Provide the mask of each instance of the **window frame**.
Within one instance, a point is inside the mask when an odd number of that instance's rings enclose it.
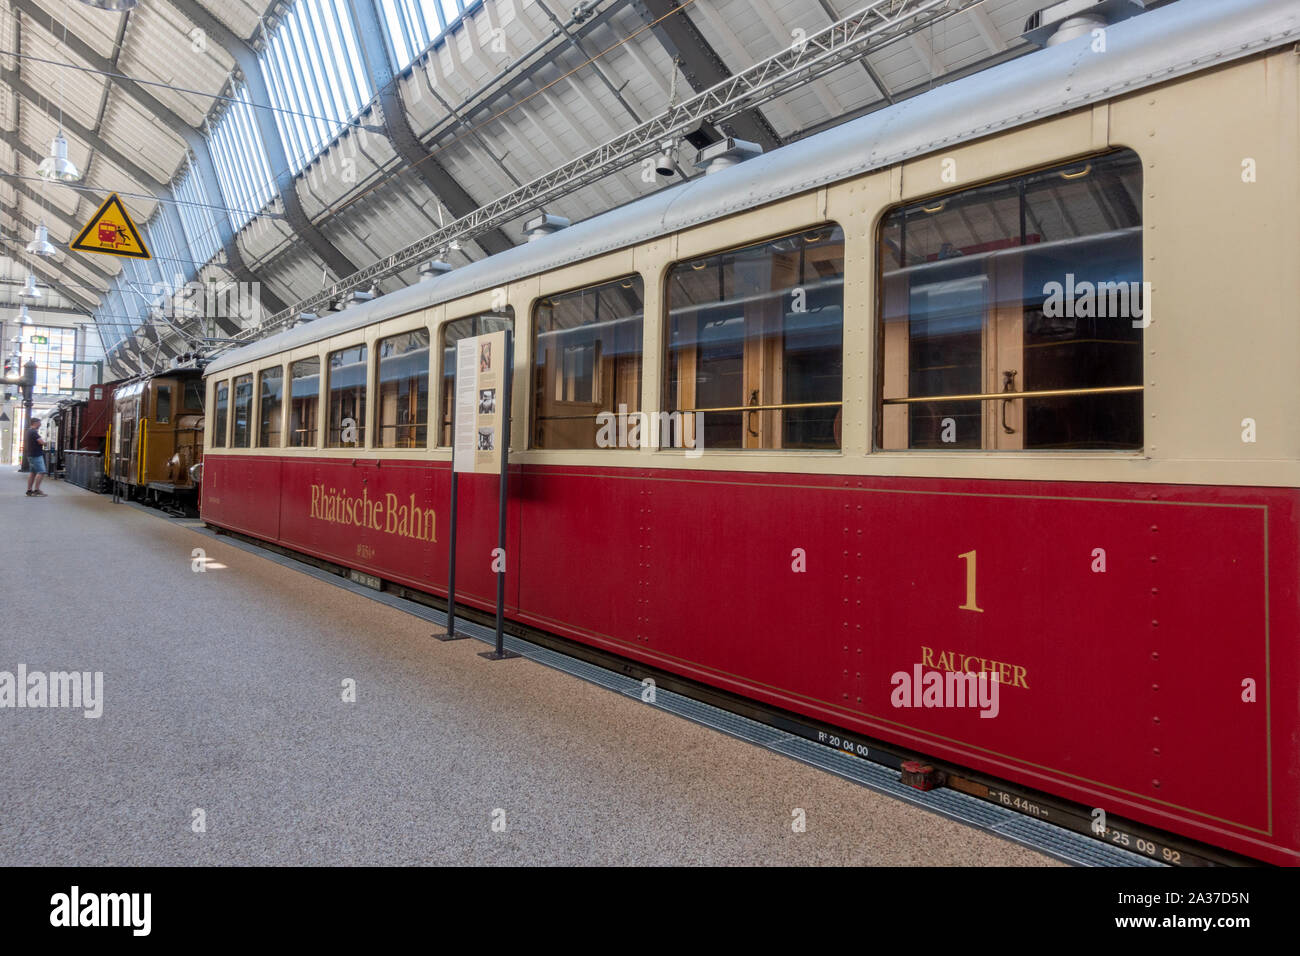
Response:
[[[824,229],[840,230],[843,246],[843,270],[841,300],[840,347],[841,360],[840,399],[835,405],[839,408],[840,436],[836,448],[763,447],[728,447],[678,448],[658,444],[653,450],[657,452],[674,452],[693,451],[705,454],[742,454],[748,456],[768,454],[806,456],[811,455],[846,455],[843,426],[848,403],[847,392],[848,376],[844,370],[849,307],[845,291],[848,287],[853,238],[841,222],[828,216],[813,222],[806,221],[795,229],[787,228],[744,241],[720,246],[709,245],[688,255],[680,255],[681,239],[687,232],[678,232],[674,255],[663,265],[660,286],[660,318],[661,322],[657,403],[659,413],[679,412],[684,416],[695,414],[669,407],[670,350],[672,331],[672,315],[670,285],[676,267],[746,249],[764,246],[781,240]],[[682,434],[694,433],[694,418],[689,425],[683,424]],[[782,406],[794,406],[802,403],[778,403]]]
[[[175,407],[174,394],[173,389],[176,384],[175,380],[159,380],[154,388],[153,402],[154,406],[152,423],[159,425],[173,425],[173,418],[180,414]],[[168,397],[168,416],[166,420],[162,419],[160,409],[162,393],[166,390]]]
[[[544,301],[578,293],[595,290],[629,279],[640,283],[641,301],[641,329],[640,362],[638,370],[637,408],[628,410],[629,417],[644,410],[644,395],[646,386],[648,305],[650,301],[648,291],[652,286],[640,270],[631,269],[610,277],[567,285],[558,290],[539,293],[528,303],[527,324],[529,335],[527,362],[528,367],[527,386],[528,432],[527,441],[522,447],[527,450],[547,453],[600,452],[623,451],[638,452],[649,446],[644,437],[637,447],[579,448],[539,445],[536,440],[538,421],[536,398],[538,366],[537,361],[538,337],[540,333],[537,314]],[[595,404],[601,387],[599,360],[593,364],[592,381],[592,402],[587,404]],[[672,264],[664,270],[665,285]],[[514,352],[519,353],[518,338],[516,334]],[[517,444],[512,431],[512,447]],[[666,315],[666,300],[661,300]],[[618,415],[617,407],[611,414]]]
[[[372,368],[368,370],[368,376],[373,374],[373,393],[372,397],[374,441],[370,447],[377,451],[392,452],[427,452],[433,448],[429,442],[434,406],[432,388],[434,381],[432,370],[435,335],[427,324],[419,324],[403,330],[390,332],[384,331],[382,325],[376,326],[373,341],[368,337],[367,342],[373,349]],[[423,425],[425,429],[424,443],[407,446],[386,446],[381,443],[382,419],[382,381],[380,375],[380,364],[382,360],[379,347],[387,340],[417,334],[423,331],[428,337],[429,360],[425,366],[426,416]],[[395,425],[390,427],[397,428],[408,427],[419,428],[418,424],[405,426]]]
[[[436,418],[429,425],[436,429],[435,441],[427,446],[428,451],[440,450],[450,452],[454,451],[454,421],[449,422],[453,432],[451,440],[447,444],[442,443],[443,420],[446,409],[443,391],[446,345],[446,332],[450,325],[458,321],[501,315],[497,311],[488,307],[463,311],[458,314],[446,316],[436,323],[436,333],[431,340],[431,352],[436,351],[435,367],[430,371],[435,373],[431,379],[431,387],[436,386],[437,394]],[[510,316],[510,329],[514,346],[514,367],[510,371],[513,376],[518,364],[518,342],[519,318],[515,303],[508,299],[503,308]],[[510,451],[520,450],[521,446],[512,428]],[[513,387],[518,384],[517,375],[512,381],[512,403],[514,399]],[[454,386],[451,402],[454,409]],[[469,303],[463,302],[459,305],[463,308]],[[475,336],[488,333],[476,332]],[[431,415],[436,412],[431,407]]]
[[[213,449],[219,448],[223,450],[229,450],[230,398],[230,378],[213,379],[212,400],[212,428],[209,447]],[[224,410],[221,406],[221,388],[226,388],[226,404]],[[218,417],[222,418],[220,430],[218,426]]]
[[[886,294],[884,269],[881,253],[885,228],[891,215],[899,210],[912,208],[926,202],[945,201],[964,196],[989,187],[1020,182],[1023,203],[1024,181],[1043,173],[1061,171],[1128,153],[1135,158],[1141,179],[1138,185],[1138,234],[1141,245],[1137,259],[1144,264],[1146,209],[1140,198],[1147,177],[1141,154],[1131,146],[1121,145],[1069,158],[1060,157],[972,182],[957,188],[927,193],[888,203],[880,209],[872,224],[869,243],[875,289],[872,303],[870,338],[873,350],[871,393],[868,397],[870,411],[867,455],[876,455],[1027,455],[1043,456],[1064,454],[1099,458],[1116,457],[1144,457],[1149,439],[1145,413],[1140,411],[1141,445],[1137,448],[990,448],[982,446],[975,448],[885,447],[884,440],[886,400],[884,396],[886,355],[884,314]],[[1143,395],[1147,364],[1144,335],[1137,351],[1142,367],[1138,377],[1138,394]],[[982,347],[981,362],[986,363],[988,358]],[[1024,397],[1016,400],[1023,409]],[[1018,395],[1033,395],[1019,390]]]
[[[286,423],[284,395],[285,371],[285,364],[282,359],[257,368],[254,399],[257,425],[254,436],[257,448],[271,448],[282,451],[285,447],[284,438]],[[280,425],[276,432],[276,445],[263,444],[262,425],[264,392],[263,381],[267,373],[278,370],[280,374],[280,393],[278,407],[280,418]]]
[[[283,423],[285,431],[283,449],[291,451],[317,451],[322,449],[322,431],[323,421],[322,410],[325,406],[325,377],[323,370],[326,360],[323,352],[313,347],[294,358],[294,351],[282,356],[286,372],[285,394],[287,407]],[[299,445],[293,443],[291,426],[293,413],[293,367],[300,363],[313,360],[317,362],[316,378],[317,382],[314,428],[309,442]]]
[[[320,426],[322,430],[322,449],[333,451],[357,451],[374,449],[373,440],[373,420],[375,411],[371,393],[373,367],[371,357],[374,351],[373,337],[376,326],[369,326],[362,330],[364,337],[359,340],[329,348],[327,342],[322,357],[322,403],[320,407]],[[365,354],[358,357],[363,373],[363,380],[360,386],[360,393],[365,403],[365,407],[357,424],[362,431],[361,440],[356,445],[331,444],[332,371],[331,360],[335,354],[361,349]]]
[[[255,447],[252,442],[255,435],[251,420],[256,407],[256,385],[257,377],[251,369],[231,376],[230,419],[231,419],[229,448],[246,450]],[[234,443],[235,431],[236,390],[240,381],[248,378],[249,394],[249,400],[246,442],[240,446]]]

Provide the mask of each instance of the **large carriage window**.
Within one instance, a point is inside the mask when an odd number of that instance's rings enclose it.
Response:
[[[666,408],[685,416],[683,445],[693,446],[692,421],[701,421],[703,448],[839,449],[842,393],[842,324],[844,241],[840,227],[827,225],[775,240],[672,266],[666,288],[670,318],[666,375]]]
[[[630,434],[628,426],[619,427],[617,420],[610,426],[608,413],[618,416],[640,411],[643,311],[643,282],[637,275],[593,287],[539,300],[534,310],[534,446],[541,448],[580,448],[617,447],[619,437]],[[636,447],[637,431],[631,431],[631,447]]]
[[[363,447],[365,442],[367,346],[361,345],[329,353],[327,386],[329,403],[326,447]]]
[[[430,336],[427,330],[423,329],[379,340],[377,349],[379,394],[378,448],[423,448],[427,446],[429,351]]]
[[[233,408],[232,439],[231,446],[237,448],[245,448],[250,446],[253,381],[252,374],[233,378],[234,395]]]
[[[461,339],[509,329],[513,332],[514,324],[513,307],[508,306],[503,311],[487,313],[460,318],[443,325],[442,340],[441,390],[439,445],[445,447],[452,446],[452,419],[454,408],[454,380],[456,364],[456,345]],[[510,445],[515,446],[513,438]]]
[[[172,407],[172,387],[168,385],[159,385],[157,390],[155,414],[155,423],[160,424],[170,424]]]
[[[215,396],[214,409],[214,420],[211,443],[212,447],[225,447],[226,441],[228,406],[228,383],[223,381],[216,384],[214,391]]]
[[[319,400],[320,376],[320,358],[314,357],[290,363],[290,403],[289,444],[293,447],[315,447],[317,440],[317,415]]]
[[[281,446],[281,417],[283,374],[283,366],[277,366],[262,371],[259,376],[259,429],[258,446],[276,448]]]
[[[1142,280],[1141,165],[1135,153],[1124,151],[920,202],[888,213],[881,226],[881,410],[876,444],[883,449],[1140,449],[1142,445],[1142,332],[1145,301]]]

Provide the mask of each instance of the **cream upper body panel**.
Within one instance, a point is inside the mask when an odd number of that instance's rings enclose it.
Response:
[[[210,409],[216,382],[309,356],[368,342],[423,326],[430,334],[431,383],[441,377],[441,328],[449,321],[508,303],[515,315],[514,463],[926,477],[1245,485],[1300,487],[1300,309],[1300,176],[1300,60],[1287,48],[1215,66],[942,149],[906,139],[891,146],[905,159],[570,263],[558,253],[568,233],[588,250],[603,215],[529,245],[548,244],[557,251],[535,259],[545,269],[514,275],[531,250],[523,246],[352,310],[272,337],[222,357],[208,369]],[[1143,278],[1151,283],[1152,305],[1143,345],[1143,449],[1139,452],[877,451],[871,446],[877,403],[877,236],[883,214],[898,204],[1117,148],[1132,149],[1142,161]],[[524,450],[529,418],[533,307],[538,298],[636,273],[645,286],[641,410],[653,414],[663,408],[664,277],[673,263],[830,221],[844,229],[842,449],[835,451],[705,450],[702,458],[667,449]],[[221,452],[447,460],[451,450],[317,448],[215,449]],[[661,197],[652,217],[666,223],[691,219],[684,206],[705,184],[702,177]],[[707,180],[743,172],[750,196],[763,175],[782,177],[788,147]],[[933,109],[964,80],[910,101],[913,111]],[[1283,4],[1254,0],[1233,6],[1274,17]],[[1212,5],[1184,0],[1189,19],[1209,19]],[[429,388],[429,422],[440,421],[441,388]],[[846,135],[871,115],[811,139]],[[1280,23],[1300,33],[1300,12]],[[1059,47],[1014,62],[1062,55]],[[1092,67],[1075,62],[1072,76],[1086,76]],[[626,215],[650,200],[614,212]]]

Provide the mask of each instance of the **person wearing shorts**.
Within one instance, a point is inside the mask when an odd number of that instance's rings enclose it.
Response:
[[[40,488],[44,476],[47,470],[45,462],[44,449],[44,443],[40,436],[40,419],[33,418],[30,422],[25,438],[24,454],[29,468],[28,484],[26,494],[30,497],[43,497],[48,496]]]

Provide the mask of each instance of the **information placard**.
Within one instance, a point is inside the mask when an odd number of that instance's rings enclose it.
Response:
[[[505,366],[507,361],[507,332],[498,332],[462,339],[457,343],[455,399],[454,471],[483,474],[499,474],[503,431]]]

